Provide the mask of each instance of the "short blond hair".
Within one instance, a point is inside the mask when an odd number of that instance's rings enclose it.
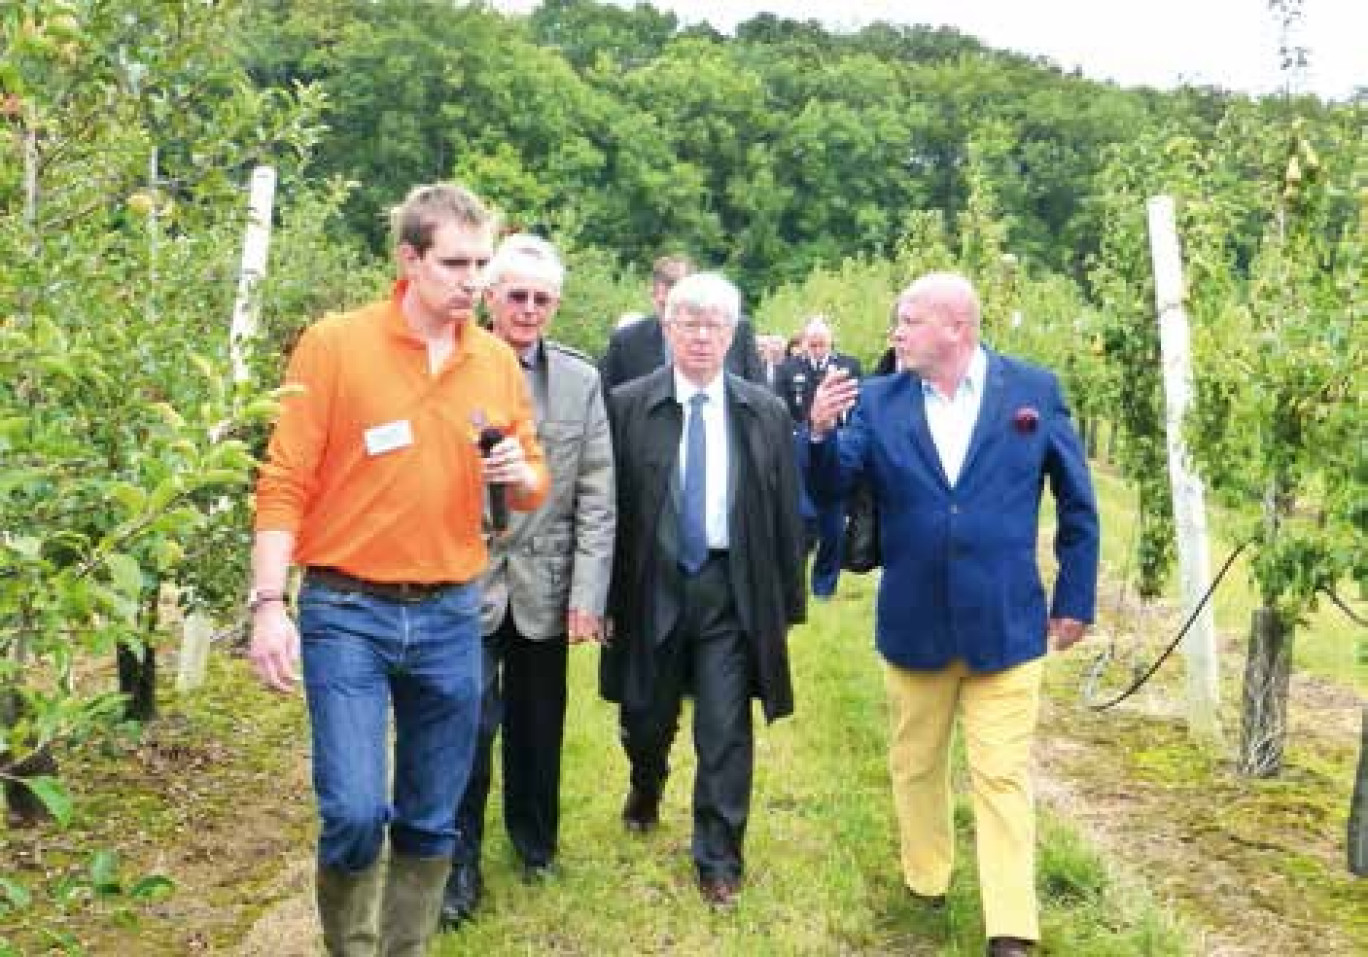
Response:
[[[412,189],[401,204],[391,211],[391,225],[395,246],[408,245],[421,255],[431,248],[434,234],[440,226],[453,222],[468,227],[496,229],[499,221],[498,214],[474,193],[462,185],[451,183],[419,185]]]

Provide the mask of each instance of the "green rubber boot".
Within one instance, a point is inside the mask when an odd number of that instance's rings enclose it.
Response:
[[[326,952],[331,957],[376,957],[378,938],[376,930],[382,862],[378,861],[366,870],[356,873],[320,867],[316,877],[316,898]]]
[[[451,865],[449,857],[419,857],[391,854],[381,904],[381,957],[424,957],[429,939],[437,928],[444,889]]]

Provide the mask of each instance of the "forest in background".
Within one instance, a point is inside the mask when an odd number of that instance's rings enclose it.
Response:
[[[1214,88],[1127,89],[1064,72],[1046,60],[996,50],[952,29],[875,24],[851,35],[765,14],[743,23],[732,38],[642,4],[630,10],[586,0],[549,0],[528,17],[505,16],[473,4],[401,0],[253,0],[252,28],[238,42],[250,78],[265,88],[317,83],[327,102],[310,173],[356,184],[345,206],[345,226],[378,253],[385,252],[384,211],[413,184],[451,177],[470,183],[501,205],[512,221],[549,231],[564,243],[609,251],[618,264],[637,267],[665,251],[683,249],[739,278],[755,301],[770,289],[853,255],[890,256],[908,233],[909,213],[938,210],[954,235],[970,201],[970,154],[987,139],[1006,245],[1032,269],[1053,271],[1084,281],[1087,261],[1100,249],[1104,210],[1095,200],[1110,151],[1158,132],[1209,142],[1229,108],[1249,98]],[[1254,106],[1259,122],[1278,127],[1296,115],[1317,128],[1347,114],[1363,119],[1363,104],[1325,104],[1312,97],[1273,97]]]

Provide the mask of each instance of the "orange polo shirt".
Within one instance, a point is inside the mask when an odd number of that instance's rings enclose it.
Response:
[[[413,583],[466,582],[478,577],[488,561],[482,526],[484,491],[474,422],[479,418],[518,437],[539,478],[534,494],[509,494],[510,508],[534,510],[545,498],[548,480],[523,373],[511,348],[472,322],[458,329],[454,352],[435,376],[429,372],[426,345],[408,327],[399,307],[407,282],[397,282],[391,300],[318,321],[304,332],[291,358],[285,382],[303,390],[285,398],[257,485],[255,528],[259,531],[287,531],[295,534],[294,564],[336,567],[368,581]]]

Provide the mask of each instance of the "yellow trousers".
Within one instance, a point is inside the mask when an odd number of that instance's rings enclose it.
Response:
[[[913,892],[927,896],[943,895],[949,886],[954,853],[953,806],[950,782],[951,734],[957,714],[965,744],[973,804],[981,896],[987,935],[1039,940],[1038,908],[1035,891],[1035,817],[1029,770],[1031,745],[1039,709],[1042,662],[1041,658],[1000,672],[974,675],[959,660],[940,671],[908,671],[886,663],[886,683],[890,709],[890,768],[900,834],[901,862],[905,883]]]

